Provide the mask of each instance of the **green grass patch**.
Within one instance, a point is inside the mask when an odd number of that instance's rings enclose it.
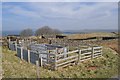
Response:
[[[93,60],[88,60],[79,64],[79,65],[70,66],[66,68],[58,69],[57,71],[53,71],[39,67],[40,73],[40,77],[43,78],[109,78],[118,74],[118,56],[115,51],[114,51],[109,48],[104,47],[103,50],[103,57],[99,58],[91,59]],[[8,78],[35,78],[37,77],[36,72],[36,66],[33,64],[32,64],[20,59],[16,56],[15,57],[16,53],[15,51],[8,50],[7,48],[3,48],[2,51],[2,61],[3,73],[3,77]]]

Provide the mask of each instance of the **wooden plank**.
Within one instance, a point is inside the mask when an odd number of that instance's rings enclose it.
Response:
[[[81,57],[81,50],[79,50],[78,58],[78,62],[77,65],[80,61]]]
[[[94,56],[94,47],[92,47],[92,51],[91,58],[95,57]]]
[[[93,52],[88,52],[86,53],[81,53],[81,55],[90,54]]]
[[[102,51],[103,51],[101,48],[101,57],[103,53]]]
[[[78,52],[80,50],[76,50],[68,52],[68,54]]]
[[[57,65],[56,60],[57,62],[57,57],[58,56],[54,55],[55,57],[55,59],[54,62],[55,60],[54,65],[54,70],[57,70]]]
[[[15,43],[16,53],[17,51],[17,42],[15,42]]]
[[[38,78],[40,78],[39,75],[39,61],[36,61],[36,73]]]
[[[69,54],[74,53],[79,51],[80,50],[75,50],[73,51],[67,52],[66,55]],[[57,58],[59,56],[63,56],[65,54],[57,54]]]
[[[9,42],[10,44],[11,40],[9,37]]]
[[[79,56],[77,55],[73,56],[72,56],[61,59],[60,59],[55,62],[58,62],[70,59],[77,57]]]
[[[103,47],[101,46],[99,47],[92,47],[95,49],[101,49]]]
[[[30,50],[28,50],[28,61],[30,64]]]
[[[102,52],[102,50],[98,50],[93,52],[95,53],[93,54],[98,53]]]
[[[21,59],[23,59],[23,47],[21,47]]]
[[[94,56],[99,55],[101,55],[101,53],[96,53],[98,54],[94,54]]]
[[[43,60],[42,59],[42,63],[47,63],[47,61]]]
[[[48,50],[47,59],[47,63],[49,63],[49,52]]]
[[[42,57],[42,59],[46,59],[48,58]]]
[[[40,59],[41,63],[41,66],[43,66],[43,60],[41,55]]]
[[[68,61],[55,65],[58,66],[56,67],[69,63],[77,60],[79,59],[73,59]]]
[[[98,56],[94,56],[94,58],[97,58],[102,56],[100,55],[96,55]]]

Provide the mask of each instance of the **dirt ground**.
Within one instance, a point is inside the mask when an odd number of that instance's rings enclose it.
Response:
[[[95,41],[89,42],[87,43],[94,44],[95,44],[103,46],[109,47],[114,50],[118,53],[119,53],[118,44],[118,40],[105,40],[107,41],[101,40],[103,41]]]

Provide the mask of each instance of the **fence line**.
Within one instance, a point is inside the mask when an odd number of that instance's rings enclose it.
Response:
[[[92,48],[90,50],[90,48],[82,50],[80,49],[81,50],[77,50],[71,51],[66,53],[67,57],[64,58],[63,55],[64,57],[64,54],[60,54],[46,53],[42,53],[38,54],[37,52],[28,50],[27,53],[29,55],[25,56],[28,57],[26,61],[30,62],[28,63],[32,62],[30,63],[36,62],[36,60],[39,60],[40,61],[40,65],[42,66],[49,65],[47,64],[51,65],[51,68],[53,65],[55,70],[60,67],[66,66],[70,64],[72,63],[70,62],[75,62],[79,63],[79,62],[94,58],[98,57],[103,54],[101,54],[102,52],[101,47],[97,48],[92,47],[94,48]],[[21,55],[20,59],[21,58],[22,59],[26,59],[24,58],[25,54],[24,56],[25,53],[23,53],[24,51],[22,47],[19,47],[16,49],[20,48],[21,52],[20,51]],[[46,57],[43,57],[42,54],[46,55]],[[33,54],[36,54],[36,56],[33,56]],[[100,49],[98,51],[95,49]],[[70,55],[70,54],[74,54],[75,55]],[[36,59],[33,58],[37,57],[36,58]],[[63,58],[59,58],[62,57],[63,57]],[[30,61],[33,60],[35,61]],[[19,51],[18,49],[17,51]],[[69,55],[71,56],[68,56]],[[52,64],[53,63],[55,64]]]
[[[16,45],[14,50],[16,50],[17,54],[17,56],[24,60],[28,61],[30,63],[36,64],[36,61],[39,61],[39,64],[42,66],[48,66],[48,64],[51,68],[52,69],[56,70],[57,69],[60,67],[64,67],[72,64],[73,63],[79,63],[86,60],[99,57],[102,56],[102,47],[100,46],[101,47],[97,46],[93,46],[84,48],[80,48],[76,50],[64,52],[59,54],[58,55],[55,50],[55,53],[50,53],[49,51],[45,52],[39,52],[31,50],[24,49],[24,48],[17,45],[18,44],[13,44]],[[12,49],[11,47],[10,49]]]
[[[70,54],[71,54],[75,52],[79,55],[72,55],[66,58],[56,60],[57,64],[57,67],[61,67],[67,65],[68,65],[72,62],[77,62],[78,63],[82,61],[83,61],[94,58],[99,57],[102,55],[102,47],[93,47],[91,48],[83,49],[71,51],[66,53],[67,55]],[[58,54],[60,55],[56,55],[59,56],[64,55],[62,54]],[[96,50],[99,49],[98,51]]]

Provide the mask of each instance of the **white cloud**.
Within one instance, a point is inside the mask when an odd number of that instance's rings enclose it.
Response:
[[[97,17],[107,16],[110,15],[108,16],[112,15],[113,12],[110,10],[117,9],[118,5],[117,7],[117,3],[96,3],[92,5],[88,5],[80,3],[54,3],[50,2],[52,3],[26,3],[26,5],[29,4],[27,7],[32,8],[32,10],[28,10],[23,8],[23,7],[15,5],[15,6],[12,5],[4,6],[4,8],[6,7],[10,9],[8,11],[15,14],[22,15],[30,17],[39,18],[43,16],[44,17],[57,18],[61,17],[59,18],[66,18],[81,19],[81,18],[84,19],[88,18],[92,16],[93,18],[94,16]],[[78,9],[75,9],[76,8]]]
[[[5,5],[4,4],[3,9],[7,9],[7,13],[18,15],[26,17],[36,18],[40,18],[42,17],[38,14],[36,13],[38,12],[31,11],[23,8],[19,6],[8,5]]]
[[[93,5],[89,5],[89,6],[85,4],[73,3],[30,3],[30,6],[35,10],[36,10],[37,13],[47,17],[60,18],[58,17],[67,18],[79,19],[83,18],[81,19],[86,19],[92,16],[92,17],[97,16],[95,17],[99,17],[99,15],[101,15],[100,17],[102,17],[103,14],[103,18],[105,16],[112,15],[112,11],[110,10],[117,9],[117,3],[97,3]],[[79,7],[78,9],[74,10],[74,8],[76,8]]]
[[[42,23],[44,24],[54,26],[58,26],[58,27],[62,26],[65,30],[65,26],[70,26],[69,28],[71,29],[75,29],[73,28],[76,27],[76,29],[80,27],[89,28],[87,27],[95,28],[99,27],[104,28],[108,27],[107,26],[111,28],[117,28],[117,16],[118,18],[117,11],[117,7],[118,7],[117,3],[111,3],[107,2],[103,3],[93,3],[95,4],[88,3],[90,4],[82,3],[56,3],[50,2],[48,3],[40,2],[38,3],[26,3],[26,5],[24,8],[23,5],[8,5],[3,7],[5,8],[9,8],[8,11],[9,13],[21,16],[23,16],[23,18],[29,17],[37,21],[42,21],[40,20],[46,21]],[[26,8],[30,8],[30,10],[28,9]],[[66,27],[67,30],[68,27]],[[117,14],[114,14],[115,13]]]

